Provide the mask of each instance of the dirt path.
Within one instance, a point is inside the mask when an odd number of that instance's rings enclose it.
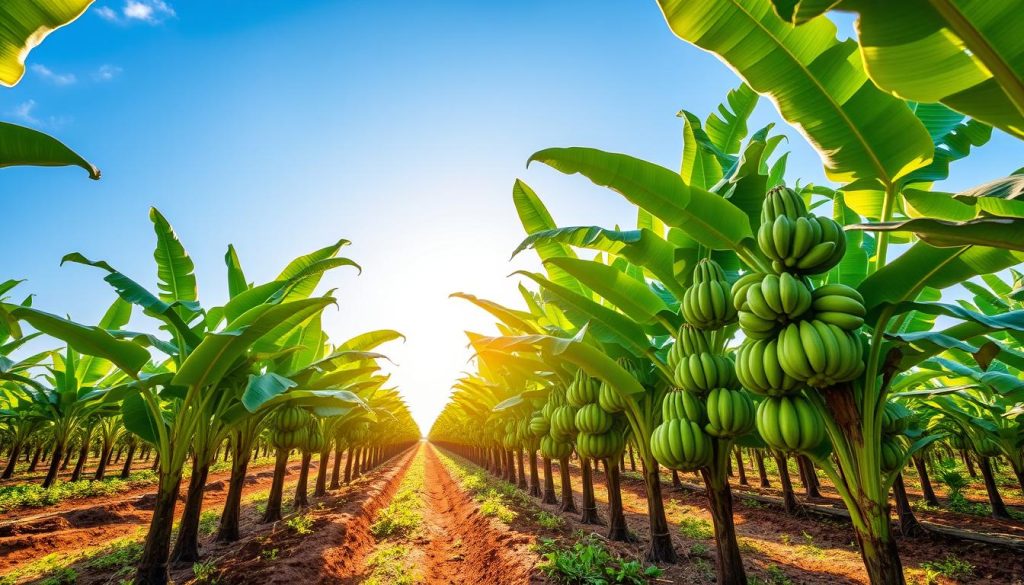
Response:
[[[481,515],[474,500],[463,490],[440,461],[433,445],[425,444],[420,448],[425,450],[425,489],[424,500],[427,505],[424,514],[423,563],[422,568],[424,583],[453,585],[486,583],[501,584],[529,583],[529,568],[511,554],[506,542],[510,539],[507,531],[495,527],[490,518]]]

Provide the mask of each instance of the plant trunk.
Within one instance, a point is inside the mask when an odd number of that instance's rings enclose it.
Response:
[[[632,445],[630,443],[628,450],[629,454],[630,468],[631,471],[636,471],[636,466],[634,454]]]
[[[0,475],[0,479],[8,479],[12,477],[19,457],[23,448],[23,444],[16,444],[12,446],[8,462],[4,469],[2,475]]]
[[[800,467],[802,480],[805,490],[805,496],[809,499],[821,497],[816,473],[813,462],[806,455],[797,455],[798,466]]]
[[[600,517],[598,513],[593,481],[593,470],[590,459],[586,458],[581,458],[580,463],[582,474],[582,508],[581,523],[588,524],[604,525],[604,521]]]
[[[165,585],[169,582],[168,563],[172,530],[181,476],[175,477],[163,477],[158,491],[152,518],[134,580],[135,585]]]
[[[61,471],[65,471],[68,467],[72,452],[72,449],[69,448],[65,450],[65,454],[62,462],[60,468]]]
[[[293,502],[296,509],[303,508],[308,506],[308,477],[312,453],[303,449],[302,454],[300,471]]]
[[[711,511],[715,536],[717,583],[721,585],[746,585],[747,581],[739,548],[733,516],[733,504],[730,486],[722,470],[718,472],[722,477],[715,477],[710,469],[701,469],[700,473],[703,477]],[[723,458],[718,460],[728,462],[727,454],[723,454]],[[740,464],[737,468],[742,469]]]
[[[331,449],[328,443],[319,454],[319,460],[315,484],[314,497],[321,497],[326,494],[327,482],[327,473],[330,460]]]
[[[670,531],[665,511],[661,491],[660,473],[658,469],[658,465],[655,461],[650,467],[645,464],[644,474],[650,529],[650,541],[646,556],[647,561],[653,563],[675,563],[679,559],[672,543]]]
[[[134,457],[138,446],[134,443],[130,443],[125,454],[125,459],[120,476],[121,479],[127,479],[130,475]]]
[[[1012,467],[1017,480],[1019,485],[1020,490],[1024,495],[1024,468],[1017,464],[1013,464]]]
[[[939,503],[932,486],[928,472],[926,463],[923,457],[915,455],[912,459],[921,483],[923,496],[925,501],[928,505],[938,507]]]
[[[561,503],[560,510],[564,512],[573,513],[579,512],[576,507],[573,495],[569,470],[569,457],[559,459],[559,467],[561,483]]]
[[[525,465],[524,457],[524,452],[522,448],[517,449],[517,462],[518,478],[517,487],[525,491],[528,489],[528,485],[524,469]]]
[[[178,536],[171,554],[171,561],[175,563],[193,563],[199,560],[199,528],[202,509],[204,491],[210,465],[208,461],[201,461],[199,457],[193,457],[192,475],[191,475],[185,504],[179,526]]]
[[[89,450],[87,445],[83,445],[80,449],[75,466],[69,479],[73,482],[80,480],[82,474],[89,455]]]
[[[783,495],[784,511],[792,515],[797,512],[799,508],[793,488],[785,454],[778,451],[772,450],[773,455],[776,461],[779,472]]]
[[[284,448],[278,448],[276,456],[275,467],[271,488],[262,521],[265,522],[274,522],[280,520],[282,516],[281,512],[283,493],[283,487],[288,459],[290,449]]]
[[[354,457],[353,453],[354,447],[350,446],[348,449],[348,453],[346,458],[346,462],[344,474],[344,482],[346,485],[349,484],[352,478],[353,463]]]
[[[743,464],[742,454],[741,449],[738,447],[734,449],[734,454],[739,477],[739,485],[744,486],[748,486],[749,484],[746,475],[746,471]]]
[[[529,488],[528,492],[530,496],[537,497],[541,497],[541,485],[538,470],[537,456],[536,451],[531,449],[529,456],[529,467],[530,473]]]
[[[37,446],[32,457],[31,462],[27,470],[28,473],[33,473],[35,472],[42,454],[42,446]]]
[[[763,454],[760,449],[754,449],[754,456],[760,480],[760,486],[763,488],[769,488],[771,487],[765,467]]]
[[[868,531],[855,530],[856,537],[870,582],[874,585],[905,585],[902,565],[896,543],[891,534],[888,510],[888,505],[884,505],[884,513],[878,518],[879,522],[874,522],[869,518],[863,518],[862,522],[868,526]]]
[[[216,537],[217,542],[234,542],[240,538],[240,516],[241,502],[247,474],[247,468],[250,462],[250,452],[248,448],[238,449],[232,458],[232,465],[227,494]]]
[[[992,510],[992,517],[999,519],[1012,519],[1008,511],[998,490],[994,477],[989,457],[979,457],[978,461]]]
[[[902,473],[896,475],[896,477],[893,487],[893,492],[896,505],[896,509],[900,533],[905,537],[919,536],[925,533],[923,526],[919,523],[914,514],[909,502]]]
[[[673,489],[681,491],[683,487],[677,470],[673,469],[671,474],[672,480],[672,485]]]
[[[623,542],[637,542],[637,538],[629,531],[624,512],[621,494],[621,480],[619,466],[611,463],[607,458],[604,462],[607,481],[609,512],[609,529],[608,536],[609,540]]]
[[[97,468],[94,477],[95,480],[100,480],[104,479],[107,467],[109,463],[112,449],[112,445],[108,445],[105,441],[102,447]]]
[[[551,459],[546,457],[542,458],[545,475],[543,496],[541,502],[545,504],[559,504],[556,494],[555,493],[553,477],[553,468]]]
[[[338,489],[340,486],[340,468],[342,456],[344,451],[340,443],[335,448],[331,479],[329,489],[334,490]]]
[[[971,457],[970,458],[965,450],[960,450],[960,454],[963,461],[970,477],[975,478],[977,477],[977,473],[973,464]]]
[[[42,485],[44,489],[48,488],[54,484],[57,478],[62,457],[63,457],[64,445],[62,442],[55,442],[54,447],[47,474]]]

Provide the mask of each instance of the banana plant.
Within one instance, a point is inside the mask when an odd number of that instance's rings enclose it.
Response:
[[[105,279],[124,301],[141,307],[146,315],[157,320],[169,339],[160,336],[85,326],[34,309],[19,307],[9,313],[54,338],[62,339],[83,354],[110,361],[128,381],[120,387],[122,416],[127,429],[153,445],[159,460],[159,485],[153,516],[135,579],[139,583],[167,583],[171,530],[183,468],[196,436],[208,427],[210,413],[223,403],[236,371],[261,346],[272,345],[283,335],[336,301],[330,296],[308,298],[325,270],[356,263],[336,255],[345,240],[294,260],[277,279],[234,296],[226,305],[205,311],[199,303],[193,263],[168,221],[154,208],[150,213],[157,241],[154,257],[157,267],[158,292],[154,294],[104,261],[93,261],[78,253],[67,254],[63,261],[93,266],[106,272]],[[229,282],[238,290],[247,282],[229,248]],[[162,364],[144,369],[153,357],[147,346],[168,355]]]

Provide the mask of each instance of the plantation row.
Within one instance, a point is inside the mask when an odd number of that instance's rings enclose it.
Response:
[[[726,61],[745,81],[705,120],[683,109],[683,157],[678,171],[626,155],[579,147],[542,149],[528,159],[565,174],[580,174],[637,206],[635,229],[557,225],[534,190],[517,180],[512,195],[527,237],[515,251],[536,250],[545,272],[520,271],[522,304],[516,308],[456,292],[497,319],[498,336],[467,332],[477,369],[461,379],[429,437],[510,479],[524,484],[528,461],[531,493],[553,502],[551,461],[560,461],[562,509],[574,508],[566,463],[573,452],[581,459],[582,521],[594,522],[593,461],[604,461],[609,493],[609,539],[630,539],[619,494],[619,464],[628,445],[639,457],[646,484],[649,562],[677,563],[664,508],[659,467],[700,473],[713,520],[718,584],[747,583],[735,522],[729,470],[741,447],[777,460],[785,493],[792,493],[784,458],[795,457],[806,483],[821,473],[846,507],[868,579],[879,585],[906,581],[889,514],[893,492],[903,534],[920,533],[902,475],[912,466],[930,502],[927,460],[938,452],[961,453],[982,475],[993,517],[1012,520],[993,467],[1010,468],[1017,479],[1012,491],[1024,490],[1024,276],[1017,270],[1024,260],[1024,175],[1021,171],[959,194],[931,190],[997,130],[1024,137],[1024,102],[1012,98],[1024,78],[1024,61],[998,23],[1021,18],[1008,3],[958,5],[955,17],[928,4],[837,7],[858,12],[858,40],[841,40],[825,13],[833,4],[760,0],[664,1],[658,2],[673,33]],[[834,188],[791,178],[771,125],[749,134],[747,124],[761,94],[771,98],[782,117],[799,128],[819,152]],[[923,64],[953,69],[948,79],[921,74]],[[547,490],[541,491],[536,452],[540,452]],[[966,69],[989,72],[970,80]]]
[[[155,209],[150,213],[157,241],[155,253],[158,290],[153,293],[104,261],[92,261],[75,252],[63,261],[99,268],[118,296],[97,325],[83,324],[31,307],[31,295],[18,305],[8,299],[18,280],[0,284],[0,450],[7,458],[0,495],[1,509],[58,504],[60,500],[103,495],[138,485],[155,487],[156,500],[135,579],[139,583],[167,583],[169,561],[193,563],[200,559],[199,541],[204,489],[211,470],[230,469],[226,499],[215,538],[226,543],[240,539],[240,508],[251,461],[274,450],[273,478],[263,520],[269,523],[281,519],[285,474],[290,452],[301,453],[301,467],[293,499],[296,507],[307,506],[310,483],[316,496],[338,487],[393,456],[419,438],[420,432],[397,390],[386,387],[388,376],[381,373],[378,346],[402,337],[392,330],[372,331],[332,344],[320,323],[323,310],[336,302],[334,296],[313,294],[325,271],[357,264],[337,255],[345,240],[295,259],[272,281],[258,285],[246,280],[234,247],[226,255],[230,299],[220,307],[200,305],[193,262],[166,219]],[[171,540],[180,486],[188,485],[173,550]],[[129,331],[135,308],[153,323]],[[110,466],[123,457],[118,475],[128,482],[107,479]],[[319,458],[315,478],[309,477],[313,456]],[[97,462],[95,471],[85,475],[91,457]],[[41,348],[22,358],[24,348]],[[36,474],[42,461],[48,472]],[[344,471],[339,467],[346,450]]]

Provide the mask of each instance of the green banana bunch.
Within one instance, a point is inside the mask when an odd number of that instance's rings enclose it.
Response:
[[[324,438],[319,426],[311,418],[311,421],[307,428],[306,439],[300,447],[307,452],[318,452],[323,448]]]
[[[702,395],[715,388],[726,387],[735,387],[737,383],[732,360],[726,356],[708,353],[703,353],[695,355],[690,355],[680,361],[675,370],[675,383],[679,388]]]
[[[767,334],[774,333],[779,325],[791,322],[805,314],[812,305],[812,293],[808,284],[800,278],[787,273],[781,275],[765,274],[760,281],[745,287],[746,294],[738,313],[741,325],[746,329]]]
[[[295,430],[287,431],[275,428],[271,434],[271,442],[276,448],[283,449],[289,449],[300,448],[304,446],[308,439],[308,431],[307,427],[303,426]]]
[[[515,450],[519,444],[515,433],[506,433],[502,440],[502,446],[507,450]]]
[[[680,310],[686,322],[699,329],[711,330],[719,329],[736,319],[736,310],[729,301],[731,288],[721,267],[715,262],[709,259],[701,259],[694,271],[693,285],[686,290],[681,301]]]
[[[533,435],[538,437],[546,435],[550,432],[550,424],[547,418],[539,413],[535,413],[529,422],[529,430]]]
[[[614,430],[606,432],[595,434],[581,432],[576,441],[576,448],[580,457],[598,459],[603,459],[616,456],[625,446],[625,442],[621,432]]]
[[[743,435],[753,430],[755,423],[755,411],[753,402],[743,390],[732,390],[725,388],[716,388],[711,391],[707,398],[707,416],[708,422],[704,428],[709,435],[720,438],[730,438]]]
[[[602,383],[600,389],[598,403],[603,410],[609,413],[617,413],[625,411],[628,407],[628,405],[616,390],[612,389],[607,383]]]
[[[678,331],[675,342],[670,348],[667,355],[667,363],[670,368],[674,370],[682,358],[691,355],[703,353],[711,353],[711,345],[706,332],[691,325],[687,324],[683,324]]]
[[[613,422],[612,415],[600,408],[599,404],[586,404],[577,411],[574,420],[575,426],[580,433],[599,434],[605,433],[611,429]]]
[[[888,402],[884,405],[882,421],[882,426],[883,434],[890,435],[902,434],[907,430],[913,417],[913,412],[905,406],[901,404],[892,402]]]
[[[541,452],[544,457],[550,459],[560,459],[568,457],[572,453],[573,447],[571,443],[559,441],[548,435],[541,438],[540,447]]]
[[[566,405],[555,408],[552,412],[550,420],[550,435],[554,438],[560,441],[571,441],[575,436],[578,431],[575,425],[575,418],[576,410],[570,406]]]
[[[598,402],[600,387],[600,381],[592,378],[581,369],[577,371],[574,379],[570,384],[566,392],[566,402],[572,407],[579,408],[585,405]]]
[[[706,421],[706,406],[702,398],[692,393],[673,389],[665,395],[662,404],[662,412],[663,420],[686,420],[703,425]]]
[[[783,329],[778,338],[778,361],[787,374],[816,388],[823,388],[854,379],[863,372],[864,366],[862,355],[864,350],[858,334],[845,331],[835,325],[816,320],[789,324]]]
[[[881,447],[881,469],[888,474],[902,467],[907,450],[902,437],[898,436],[887,436],[882,438]]]
[[[762,206],[761,223],[757,233],[757,241],[760,249],[772,262],[773,269],[778,273],[789,272],[808,275],[824,273],[836,265],[843,257],[846,247],[845,235],[840,225],[832,219],[808,213],[802,197],[793,190],[783,187],[776,187],[767,193]]]
[[[748,339],[743,342],[737,351],[735,369],[737,378],[743,387],[757,394],[767,396],[780,396],[798,393],[805,385],[797,379],[787,374],[780,364],[777,347],[778,343],[776,339],[756,340]]]
[[[797,395],[789,397],[772,397],[764,399],[758,406],[756,416],[756,428],[763,439],[770,447],[784,451],[806,452],[818,446],[825,437],[825,426],[822,417],[811,403],[804,396]]]
[[[286,406],[279,409],[274,417],[273,428],[286,432],[295,431],[305,426],[310,418],[308,412],[297,406]]]
[[[697,423],[686,420],[673,419],[665,421],[653,430],[651,437],[651,451],[657,461],[669,468],[684,471],[695,470],[708,465],[711,461],[712,451],[711,439],[705,433]]]
[[[766,193],[761,212],[761,224],[771,223],[776,218],[782,216],[794,220],[808,215],[807,207],[800,194],[784,186],[778,186],[771,189]]]
[[[815,289],[812,293],[812,307],[815,319],[827,323],[835,325],[846,331],[852,331],[863,325],[866,314],[863,297],[856,289],[842,284],[828,284]]]

